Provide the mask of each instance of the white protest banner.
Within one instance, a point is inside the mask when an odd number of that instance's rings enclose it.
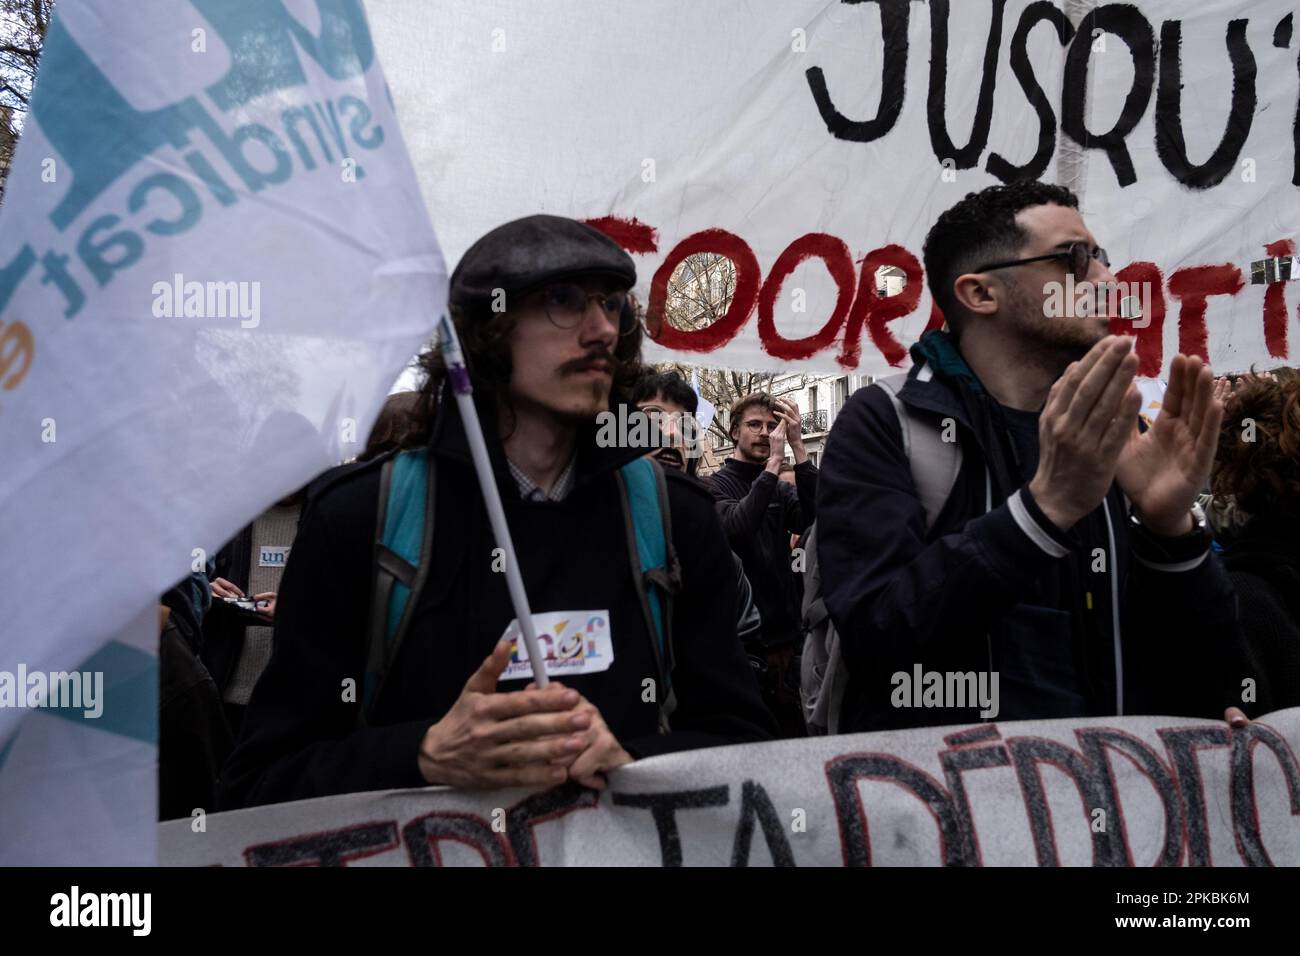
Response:
[[[152,863],[154,826],[158,597],[205,562],[243,523],[323,470],[360,451],[389,387],[434,324],[445,298],[445,268],[418,192],[360,0],[269,0],[265,2],[138,0],[127,7],[107,0],[61,0],[45,41],[40,71],[0,213],[0,561],[0,676],[103,669],[105,700],[97,717],[64,706],[55,724],[45,710],[19,725],[31,707],[55,701],[24,687],[24,706],[0,706],[0,858],[6,863]],[[92,742],[54,748],[46,731],[57,725]],[[131,760],[98,736],[106,734],[135,744]],[[109,791],[104,780],[125,774],[133,781]],[[129,638],[104,645],[134,620]],[[106,814],[85,809],[99,798]]]
[[[1149,424],[1157,418],[1163,406],[1163,399],[1166,388],[1164,382],[1158,379],[1142,378],[1137,380],[1137,384],[1142,397],[1142,406],[1139,413]]]
[[[1300,27],[1289,7],[1264,0],[1138,0],[1134,3],[1009,0],[790,0],[778,3],[571,0],[559,6],[495,0],[368,0],[368,8],[426,201],[437,213],[440,240],[453,263],[474,239],[503,221],[541,211],[594,220],[633,253],[653,325],[672,269],[691,253],[714,251],[735,261],[735,297],[725,317],[694,331],[664,326],[649,357],[736,368],[876,373],[907,363],[906,347],[940,319],[923,287],[922,241],[938,214],[969,192],[1018,177],[1060,181],[1081,194],[1083,215],[1125,284],[1145,305],[1142,318],[1111,323],[1137,335],[1142,375],[1158,376],[1178,351],[1205,356],[1222,372],[1295,362],[1299,289],[1267,269],[1252,284],[1252,263],[1293,253],[1300,214],[1297,90]],[[902,270],[907,282],[899,295],[879,297],[875,273],[884,265]]]
[[[160,862],[167,865],[418,865],[664,865],[1233,866],[1300,865],[1300,708],[1273,713],[1237,731],[1223,723],[1159,717],[1023,722],[813,738],[672,754],[636,762],[613,773],[604,794],[572,784],[541,791],[472,792],[433,788],[324,798],[169,822],[160,826]]]

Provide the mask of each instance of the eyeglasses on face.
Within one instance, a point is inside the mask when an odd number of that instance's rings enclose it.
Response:
[[[1070,244],[1066,249],[1038,256],[1015,260],[992,263],[981,266],[973,271],[983,272],[1012,267],[1042,261],[1065,259],[1076,282],[1085,282],[1090,268],[1091,260],[1095,259],[1108,269],[1110,262],[1107,252],[1102,248],[1091,249],[1086,242],[1078,241]]]
[[[630,335],[637,327],[636,303],[629,291],[618,291],[610,293],[590,293],[583,287],[575,283],[553,283],[540,290],[541,305],[551,323],[561,329],[573,329],[582,323],[588,304],[595,299],[601,307],[603,312],[618,329],[620,336]]]

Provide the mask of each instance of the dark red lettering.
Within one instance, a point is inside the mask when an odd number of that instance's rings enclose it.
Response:
[[[613,216],[607,216],[583,220],[585,224],[589,225],[601,232],[617,243],[629,253],[638,254],[654,253],[658,251],[658,231],[635,218],[625,218]]]
[[[1288,357],[1286,302],[1285,297],[1285,282],[1280,280],[1268,285],[1265,292],[1264,309],[1264,330],[1265,340],[1270,356],[1284,359]],[[1267,255],[1271,257],[1293,256],[1295,252],[1294,240],[1284,239],[1264,245]],[[1298,265],[1293,263],[1293,271]]]
[[[762,287],[758,302],[758,331],[764,350],[774,357],[784,359],[806,359],[832,344],[843,323],[853,301],[855,286],[854,266],[849,249],[841,239],[822,233],[810,233],[796,239],[778,257]],[[839,289],[835,309],[826,323],[816,334],[795,340],[786,339],[777,331],[774,315],[775,303],[785,280],[800,263],[814,256],[822,259]]]
[[[688,236],[676,245],[653,277],[647,314],[647,326],[651,338],[664,348],[690,352],[709,352],[718,349],[736,335],[753,309],[759,293],[761,271],[752,250],[739,236],[721,229],[707,229]],[[695,330],[678,329],[665,320],[668,283],[674,271],[688,256],[710,251],[725,256],[735,265],[736,283],[731,302],[726,314],[706,327]]]
[[[856,368],[859,362],[861,330],[865,324],[872,341],[891,366],[900,366],[907,355],[907,351],[888,330],[887,323],[910,313],[917,307],[922,289],[922,266],[914,255],[901,245],[889,245],[870,252],[863,260],[857,296],[850,311],[839,362],[845,368]],[[876,290],[876,272],[885,265],[897,267],[905,273],[905,286],[898,295],[881,297]]]
[[[1166,313],[1166,306],[1164,294],[1164,277],[1154,263],[1143,261],[1130,263],[1116,274],[1116,278],[1127,286],[1142,285],[1150,290],[1150,314],[1142,317],[1143,328],[1129,318],[1111,317],[1109,331],[1113,334],[1132,334],[1136,339],[1136,349],[1139,359],[1138,376],[1158,377],[1163,364],[1163,325]]]
[[[1229,264],[1186,267],[1178,270],[1169,278],[1169,293],[1182,301],[1179,318],[1179,352],[1189,356],[1196,355],[1208,362],[1206,315],[1206,300],[1213,295],[1236,295],[1244,286],[1243,275],[1237,266]]]

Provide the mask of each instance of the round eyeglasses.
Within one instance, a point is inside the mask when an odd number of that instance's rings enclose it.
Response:
[[[627,336],[636,330],[638,322],[635,298],[627,291],[618,291],[610,293],[590,293],[583,287],[575,283],[554,283],[543,288],[540,293],[542,307],[551,323],[557,327],[566,330],[576,328],[582,322],[589,303],[593,300],[597,301],[605,314],[618,329],[620,336]]]

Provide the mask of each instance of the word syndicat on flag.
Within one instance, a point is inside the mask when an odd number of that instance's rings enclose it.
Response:
[[[360,0],[185,0],[139,0],[128,10],[107,0],[61,0],[50,27],[0,220],[0,475],[0,672],[44,675],[49,695],[71,696],[70,672],[102,674],[102,713],[58,699],[35,709],[0,708],[0,858],[7,862],[152,862],[156,782],[158,599],[256,514],[327,467],[359,452],[392,382],[431,330],[445,297],[445,267],[424,208]]]

